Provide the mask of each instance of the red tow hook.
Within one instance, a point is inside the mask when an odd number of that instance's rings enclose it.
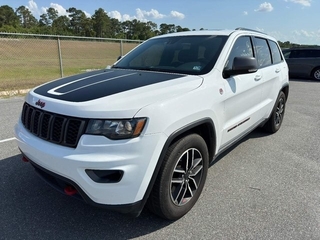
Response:
[[[71,196],[77,193],[77,191],[73,186],[69,185],[65,187],[64,190],[65,194],[69,196]]]
[[[22,158],[23,163],[24,162],[29,162],[29,161],[24,155]]]

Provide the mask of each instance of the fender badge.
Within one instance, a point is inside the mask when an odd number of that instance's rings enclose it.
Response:
[[[42,102],[40,99],[34,104],[42,108],[45,107],[45,102]]]

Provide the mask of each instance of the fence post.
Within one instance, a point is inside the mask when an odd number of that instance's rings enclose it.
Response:
[[[123,54],[123,41],[121,38],[120,43],[120,55],[122,58]]]
[[[57,39],[58,45],[58,51],[59,57],[60,69],[60,73],[62,79],[63,76],[63,68],[62,59],[61,48],[59,35]]]

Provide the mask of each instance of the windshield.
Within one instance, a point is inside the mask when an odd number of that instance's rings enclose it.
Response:
[[[204,35],[206,36],[199,35],[201,36],[178,36],[158,38],[152,39],[145,42],[139,46],[114,65],[113,68],[117,68],[141,70],[168,72],[196,75],[208,73],[213,67],[227,39],[227,36],[212,36]]]

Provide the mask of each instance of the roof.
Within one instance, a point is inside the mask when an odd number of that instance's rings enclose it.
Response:
[[[268,36],[267,34],[255,30],[244,28],[237,28],[233,30],[229,29],[220,29],[206,30],[188,31],[172,33],[156,36],[155,38],[181,36],[186,36],[209,35],[228,36],[236,32],[244,32],[250,34],[254,33],[258,35]]]
[[[320,46],[317,46],[313,47],[297,47],[287,48],[284,50],[320,50]]]
[[[169,37],[180,36],[186,36],[209,35],[216,35],[229,36],[235,30],[201,30],[197,31],[188,31],[172,33],[161,35],[156,37],[164,37],[171,36]]]

